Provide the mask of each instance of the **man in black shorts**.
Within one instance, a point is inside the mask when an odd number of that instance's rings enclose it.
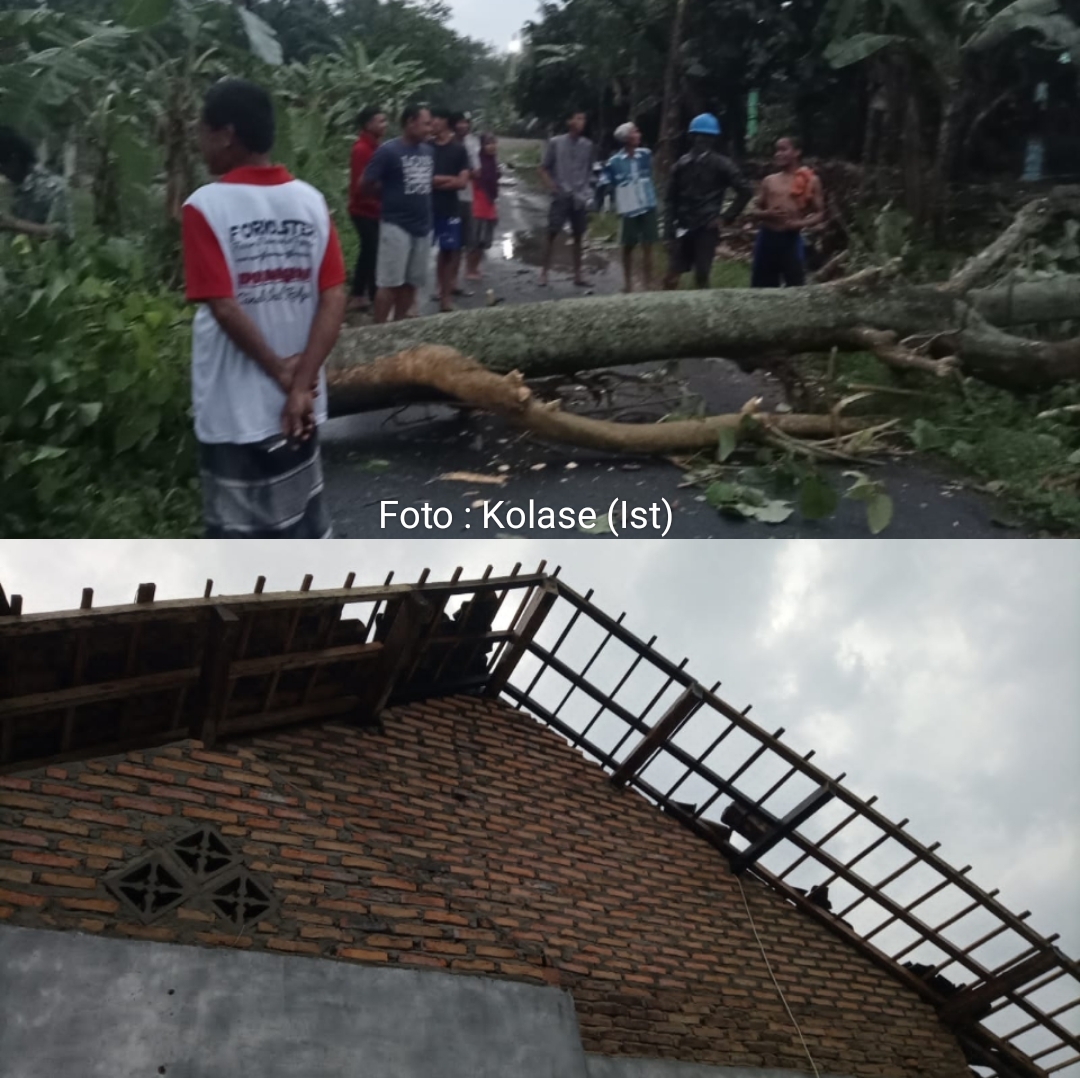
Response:
[[[710,114],[701,114],[690,124],[691,150],[676,163],[670,177],[666,204],[665,237],[669,242],[669,269],[663,285],[669,290],[677,288],[682,274],[693,271],[697,289],[708,288],[721,224],[730,225],[744,209],[752,196],[752,190],[735,164],[716,150],[716,142],[721,132],[719,122]],[[725,214],[723,204],[728,187],[735,191],[734,200]]]
[[[573,238],[574,283],[586,286],[582,270],[582,245],[588,222],[588,209],[593,197],[593,169],[595,154],[592,142],[583,135],[586,123],[586,113],[578,111],[569,116],[567,133],[553,138],[549,141],[540,170],[541,176],[551,194],[547,241],[540,281],[541,286],[547,286],[555,240],[569,221]]]

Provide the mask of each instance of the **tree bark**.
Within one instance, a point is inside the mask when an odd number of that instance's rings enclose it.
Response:
[[[739,289],[623,295],[487,308],[344,331],[329,361],[330,403],[335,414],[385,407],[402,400],[398,386],[351,383],[346,373],[382,357],[426,345],[441,345],[462,353],[498,375],[519,371],[532,378],[677,358],[706,357],[739,358],[758,355],[867,350],[866,330],[889,336],[876,338],[886,362],[901,355],[883,345],[900,344],[907,358],[896,366],[912,367],[911,354],[922,356],[925,369],[943,372],[938,359],[955,356],[965,373],[1019,391],[1039,389],[1080,375],[1080,350],[1076,341],[1048,343],[1015,337],[990,324],[991,315],[1005,325],[1043,321],[1051,309],[1060,320],[1080,312],[1080,279],[1066,278],[1017,287],[984,289],[960,297],[933,286],[903,286],[872,280],[860,287],[845,282],[780,290]],[[911,341],[927,346],[913,354]]]
[[[792,438],[829,439],[858,432],[870,425],[871,421],[827,415],[758,414],[751,403],[742,413],[660,423],[636,423],[601,420],[562,411],[558,402],[542,402],[535,397],[517,370],[500,376],[453,349],[426,344],[335,373],[331,394],[351,393],[355,399],[369,389],[380,393],[395,386],[425,387],[471,407],[501,416],[515,425],[545,439],[603,451],[652,455],[715,448],[721,430],[728,429],[748,439],[766,440],[775,433]]]

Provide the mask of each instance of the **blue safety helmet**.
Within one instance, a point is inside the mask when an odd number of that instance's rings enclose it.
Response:
[[[699,115],[692,120],[689,129],[689,133],[694,134],[700,134],[712,136],[720,136],[721,132],[721,127],[716,117],[711,114],[705,113]]]

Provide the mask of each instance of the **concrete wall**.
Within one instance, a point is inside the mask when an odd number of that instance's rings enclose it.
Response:
[[[487,978],[374,967],[268,954],[163,944],[0,926],[0,1078],[97,1078],[142,1078],[164,1073],[168,1078],[386,1078],[587,1078],[571,997],[562,990]]]

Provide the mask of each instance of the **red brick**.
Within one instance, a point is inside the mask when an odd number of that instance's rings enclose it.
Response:
[[[169,785],[176,782],[176,777],[168,771],[143,767],[125,763],[119,763],[116,768],[117,773],[123,775],[141,779],[149,783]]]
[[[52,807],[50,801],[41,797],[29,796],[19,793],[0,793],[0,807],[19,808],[37,812],[47,811]]]
[[[23,826],[72,835],[89,836],[89,829],[85,824],[72,822],[68,820],[63,820],[33,817],[25,817],[22,822]]]
[[[362,962],[386,962],[390,959],[386,951],[346,947],[339,947],[336,953],[339,957]]]
[[[99,775],[85,773],[79,776],[79,782],[97,787],[117,790],[130,793],[136,792],[139,784],[107,774]]]
[[[9,775],[0,775],[0,788],[5,788],[13,790],[27,792],[31,790],[31,784],[29,780]]]
[[[65,897],[58,900],[60,905],[65,909],[112,914],[118,911],[119,905],[115,900],[109,899]]]
[[[176,770],[195,775],[204,775],[207,769],[205,765],[188,760],[165,757],[156,757],[151,761],[155,768]]]
[[[56,887],[75,888],[92,890],[97,886],[94,878],[70,874],[40,873],[39,882],[43,885]]]
[[[13,829],[0,829],[0,843],[6,843],[18,845],[27,845],[42,848],[47,847],[48,842],[45,837],[37,833],[20,831]]]
[[[123,858],[124,854],[123,847],[118,845],[108,845],[91,842],[86,842],[76,839],[62,839],[58,844],[59,849],[70,852],[74,852],[116,860]]]
[[[239,783],[264,787],[272,787],[273,783],[269,780],[258,775],[247,772],[231,770],[222,770],[222,777],[230,781]]]
[[[372,876],[370,880],[371,887],[389,889],[408,891],[416,891],[417,887],[414,883],[394,877],[376,876]]]
[[[444,940],[436,939],[424,940],[423,946],[426,951],[438,953],[457,955],[464,955],[468,953],[468,949],[465,945]]]
[[[10,883],[25,884],[30,884],[33,876],[32,870],[8,867],[0,863],[0,881],[5,881]]]
[[[58,780],[64,780],[68,777],[68,773],[65,768],[54,766],[50,766],[46,768],[46,775],[51,778]]]
[[[127,816],[97,809],[81,808],[77,807],[70,810],[69,815],[72,819],[117,827],[126,827],[129,822]]]
[[[53,797],[60,797],[92,803],[100,804],[103,800],[104,795],[98,791],[83,789],[69,785],[63,785],[52,783],[42,783],[40,789],[43,794]]]
[[[214,752],[202,749],[194,749],[189,754],[192,760],[227,768],[243,767],[243,760],[238,756]]]
[[[192,788],[233,797],[241,797],[241,788],[233,784],[227,784],[195,777],[189,777],[186,781],[186,785]]]
[[[207,796],[179,787],[171,787],[156,785],[151,785],[148,790],[149,796],[153,798],[162,798],[196,804],[206,804]]]
[[[182,816],[187,818],[212,820],[219,823],[236,823],[238,818],[236,814],[187,804],[182,810]]]
[[[40,865],[56,868],[73,868],[79,864],[78,858],[66,857],[31,849],[27,850],[18,849],[12,852],[11,859],[17,862]]]
[[[386,862],[363,857],[345,855],[340,858],[342,867],[357,868],[373,871],[385,871],[388,867]],[[401,886],[396,882],[393,884],[388,884],[385,886]]]
[[[117,796],[113,798],[113,806],[156,815],[173,815],[173,808],[159,800],[141,797]]]
[[[25,894],[0,888],[0,902],[5,902],[17,906],[36,907],[38,908],[44,905],[47,900],[46,896],[34,894]]]
[[[250,836],[253,841],[263,842],[278,845],[294,845],[298,846],[303,845],[303,839],[299,837],[280,832],[260,830],[261,831],[252,831]]]

